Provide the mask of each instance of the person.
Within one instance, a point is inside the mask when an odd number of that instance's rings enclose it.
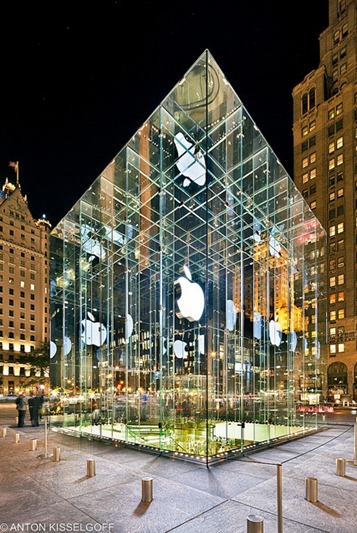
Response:
[[[28,399],[23,391],[18,395],[18,396],[16,400],[16,407],[18,411],[18,427],[24,427],[26,414],[28,403]]]
[[[28,400],[28,401],[31,423],[32,427],[39,426],[39,414],[42,403],[41,401],[41,397],[37,395],[35,396],[32,391]]]

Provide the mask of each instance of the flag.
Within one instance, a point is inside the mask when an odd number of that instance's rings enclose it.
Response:
[[[17,172],[18,168],[18,163],[16,162],[10,161],[9,164],[10,167],[13,167],[15,172]]]

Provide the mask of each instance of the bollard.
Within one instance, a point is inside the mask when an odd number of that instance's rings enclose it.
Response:
[[[142,502],[151,502],[153,498],[153,482],[152,478],[148,477],[142,479]]]
[[[14,443],[17,443],[15,444],[19,443],[20,439],[20,435],[19,433],[15,433],[14,436]]]
[[[37,439],[31,439],[30,444],[30,451],[35,451],[37,448]]]
[[[342,458],[337,458],[336,461],[336,475],[338,476],[345,477],[346,460]]]
[[[95,468],[95,460],[93,459],[88,459],[87,462],[87,477],[93,477],[96,475]]]
[[[7,432],[7,428],[2,428],[1,431],[1,435],[2,437],[6,437]]]
[[[316,503],[318,500],[318,481],[316,478],[310,477],[306,479],[306,495],[305,499],[309,502]]]
[[[53,461],[56,462],[60,461],[60,447],[57,447],[53,448]]]
[[[264,523],[262,518],[256,515],[249,515],[247,518],[247,533],[263,533],[264,529]]]

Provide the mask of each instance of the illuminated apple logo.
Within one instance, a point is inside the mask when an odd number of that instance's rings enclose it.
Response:
[[[191,273],[188,267],[184,265],[183,270],[185,276],[181,276],[175,281],[175,285],[180,285],[181,291],[181,295],[177,302],[179,310],[175,314],[180,318],[186,318],[190,321],[196,321],[201,318],[204,308],[204,294],[202,289],[198,283],[193,283]]]
[[[176,165],[181,174],[187,178],[183,182],[183,186],[186,187],[192,182],[193,182],[200,186],[204,186],[206,179],[206,168],[205,159],[200,149],[196,154],[194,144],[186,140],[183,134],[180,132],[173,137],[178,154],[178,160],[176,161]]]
[[[231,300],[227,300],[226,303],[226,327],[229,331],[233,331],[236,323],[237,315],[237,311],[233,301]]]
[[[297,346],[297,335],[295,331],[290,331],[287,336],[288,348],[290,351],[295,351]]]
[[[125,339],[129,339],[131,337],[133,330],[133,319],[131,315],[130,314],[126,314],[125,323]]]
[[[270,236],[269,245],[269,252],[272,257],[279,258],[280,256],[281,245],[280,244],[275,238],[274,236]]]
[[[185,342],[180,340],[176,340],[174,343],[174,353],[177,358],[182,359],[187,357],[187,354],[186,349],[187,343]]]
[[[269,337],[272,344],[278,347],[280,345],[282,338],[282,329],[279,323],[274,320],[270,320],[269,325]]]
[[[81,336],[83,343],[87,345],[94,345],[98,347],[102,346],[106,340],[107,332],[105,327],[101,322],[96,322],[94,316],[89,312],[87,313],[88,319],[83,319],[81,323],[83,330]]]
[[[50,341],[50,358],[53,358],[55,355],[57,351],[57,345],[52,341]]]

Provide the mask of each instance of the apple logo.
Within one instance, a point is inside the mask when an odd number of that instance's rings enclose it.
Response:
[[[50,358],[53,358],[55,355],[57,351],[57,345],[52,341],[50,341]]]
[[[183,341],[179,340],[176,340],[174,343],[174,354],[177,358],[182,359],[188,356],[187,355],[186,349],[187,343]]]
[[[176,165],[181,174],[187,178],[183,182],[183,186],[186,187],[192,182],[193,182],[200,186],[204,186],[206,179],[206,168],[205,159],[200,149],[196,154],[194,144],[186,140],[182,132],[178,132],[174,137],[174,141],[178,154],[178,160],[176,161]]]
[[[88,319],[83,319],[81,323],[83,330],[81,336],[82,341],[87,345],[94,345],[98,347],[102,346],[106,340],[107,332],[105,326],[99,322],[95,322],[95,319],[91,312],[87,312]]]
[[[253,332],[254,338],[258,339],[259,341],[261,338],[261,314],[258,312],[254,312],[253,325]]]
[[[269,334],[270,340],[272,344],[278,347],[280,345],[282,338],[282,331],[281,327],[279,323],[272,319],[269,323]]]
[[[270,237],[269,244],[269,252],[272,257],[279,258],[280,256],[281,245],[280,244],[275,238],[275,237],[271,235]]]
[[[198,337],[198,349],[200,354],[203,355],[204,355],[205,351],[205,338],[203,334],[200,334]]]
[[[180,285],[181,291],[181,295],[177,302],[179,310],[175,314],[180,318],[186,318],[190,321],[196,321],[201,318],[204,308],[204,294],[202,289],[198,283],[193,283],[191,273],[188,267],[184,265],[183,270],[185,276],[181,276],[173,283],[176,285]]]
[[[294,352],[296,350],[297,344],[297,335],[295,331],[292,331],[288,333],[287,338],[288,344],[288,348],[289,350]]]
[[[226,303],[226,327],[229,331],[233,331],[236,323],[237,315],[237,311],[233,301],[231,300],[227,300]]]
[[[131,337],[133,330],[133,319],[131,315],[130,314],[126,314],[125,325],[125,339],[129,339]]]
[[[67,336],[65,336],[63,342],[63,349],[64,355],[68,355],[70,352],[72,348],[72,344],[71,339]]]

